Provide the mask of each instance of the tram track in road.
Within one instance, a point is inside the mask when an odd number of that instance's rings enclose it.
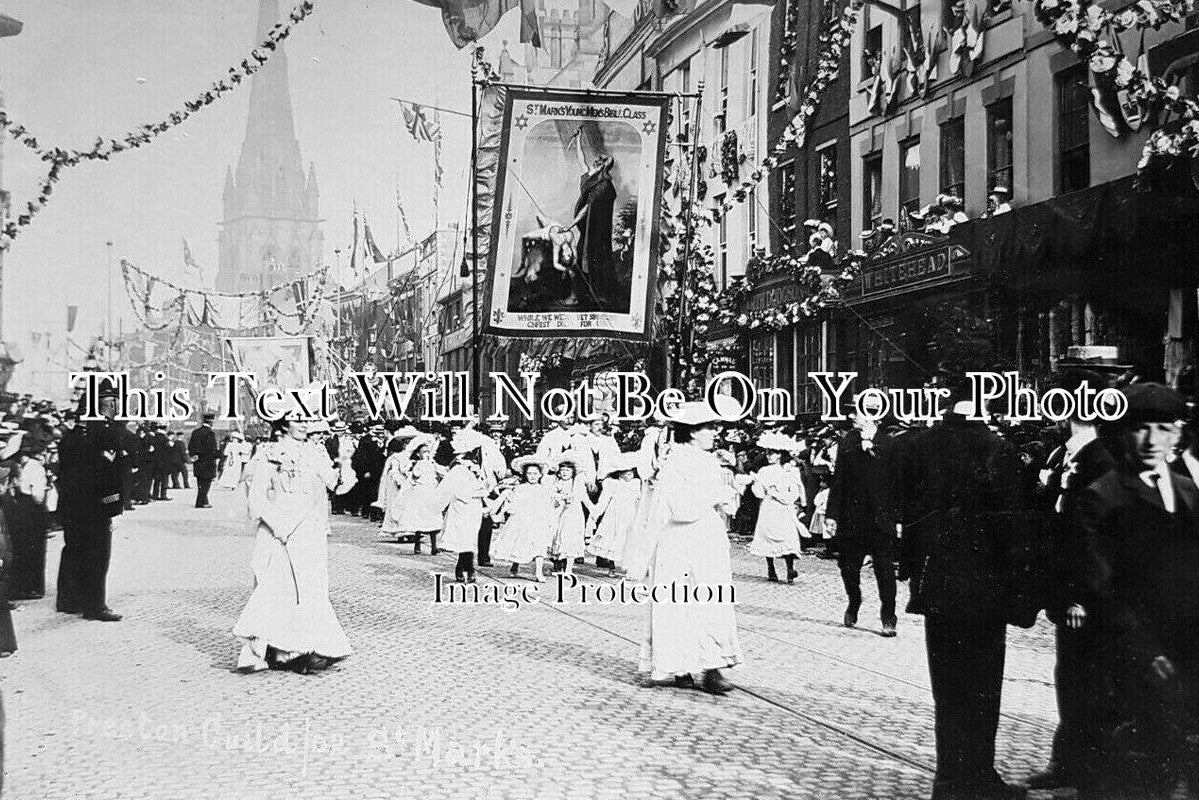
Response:
[[[788,638],[770,633],[738,621],[737,625],[738,631],[748,632],[768,640],[793,647],[803,652],[841,664],[903,685],[922,690],[931,699],[932,691],[929,685],[905,678],[820,649],[814,648]],[[1057,730],[1055,725],[1017,714],[1001,711],[999,716],[1018,723],[1039,729],[1052,735]],[[616,579],[601,575],[588,575],[590,579],[618,586],[621,579]]]
[[[733,690],[744,694],[779,711],[840,736],[884,757],[930,775],[935,773],[935,766],[904,754],[881,743],[847,729],[828,720],[776,699],[762,692],[736,684]],[[544,604],[556,612],[623,641],[634,647],[640,647],[639,642],[621,633],[561,607],[557,603]],[[510,584],[501,576],[479,567],[478,574],[501,586]],[[601,582],[618,585],[619,581],[598,577]]]

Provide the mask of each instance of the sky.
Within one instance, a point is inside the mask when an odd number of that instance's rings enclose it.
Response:
[[[250,86],[245,84],[140,149],[67,170],[53,191],[50,203],[19,236],[4,259],[2,337],[28,349],[32,331],[64,335],[67,304],[80,306],[74,339],[85,344],[105,324],[111,280],[115,327],[128,331],[137,324],[124,293],[119,264],[123,258],[169,281],[183,276],[182,238],[206,273],[215,275],[225,169],[236,164],[245,128]],[[314,14],[294,28],[286,46],[297,136],[304,161],[316,164],[325,239],[325,261],[332,264],[334,247],[348,248],[354,203],[367,216],[381,248],[397,246],[395,199],[397,184],[416,239],[432,231],[432,145],[415,143],[403,128],[394,96],[469,112],[469,50],[457,51],[446,34],[438,11],[410,0],[317,0]],[[42,144],[86,149],[99,135],[120,139],[128,130],[165,118],[247,56],[255,43],[256,0],[6,0],[0,12],[25,23],[20,35],[0,41],[0,84],[10,118],[29,128]],[[442,225],[463,215],[470,119],[443,115],[445,185],[441,207]],[[32,199],[44,167],[33,154],[4,137],[2,178],[16,208]],[[504,40],[517,41],[520,20],[511,13],[481,43],[494,60]],[[107,270],[107,241],[112,241],[112,271]],[[281,15],[291,10],[290,0],[280,0]]]

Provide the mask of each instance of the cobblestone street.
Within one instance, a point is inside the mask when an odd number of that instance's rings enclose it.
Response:
[[[693,691],[640,688],[635,665],[647,609],[636,606],[539,603],[508,612],[496,606],[432,605],[434,571],[452,571],[452,556],[413,556],[410,546],[380,542],[375,525],[336,516],[330,550],[333,603],[356,651],[328,673],[309,677],[273,672],[244,676],[232,672],[238,647],[229,631],[249,593],[252,537],[230,491],[214,490],[215,509],[191,509],[192,492],[180,490],[170,502],[152,504],[116,520],[109,604],[126,617],[117,625],[54,614],[52,596],[14,612],[21,650],[0,665],[6,724],[5,790],[8,798],[414,798],[917,798],[928,796],[934,761],[932,710],[919,618],[901,615],[898,639],[881,638],[871,575],[863,574],[866,597],[858,630],[841,628],[842,590],[833,562],[804,558],[796,585],[766,583],[763,565],[740,544],[734,546],[740,629],[747,665],[727,675],[740,689],[721,699]],[[1009,632],[998,762],[1002,775],[1015,780],[1044,765],[1054,727],[1052,631],[1042,622],[1035,630]],[[480,587],[508,579],[499,565],[480,575]],[[60,533],[50,543],[50,575],[56,570]],[[579,573],[585,580],[612,582],[588,567]]]

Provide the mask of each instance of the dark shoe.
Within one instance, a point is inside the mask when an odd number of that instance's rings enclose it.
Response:
[[[484,561],[479,561],[476,566],[483,567],[490,567],[494,564],[489,560]]]
[[[83,615],[85,619],[97,621],[112,622],[120,621],[122,616],[109,608],[105,608],[99,611],[87,613]]]
[[[519,572],[519,564],[512,564],[509,571],[509,575],[512,577],[517,577]]]
[[[674,685],[676,688],[687,689],[694,689],[698,688],[691,673],[684,675],[675,676]]]
[[[1029,790],[1048,790],[1073,786],[1073,779],[1059,765],[1051,763],[1047,769],[1041,772],[1034,774],[1027,779],[1026,784]]]
[[[702,690],[711,694],[724,695],[735,687],[723,677],[718,669],[710,669],[703,672]]]
[[[854,628],[857,622],[857,612],[853,610],[846,610],[843,619],[843,626],[847,628]]]
[[[788,571],[788,575],[787,580],[788,584],[793,584],[795,580],[799,575],[798,571],[793,568]]]
[[[777,575],[773,574],[768,574],[766,579],[770,582],[779,582]]]
[[[473,584],[477,583],[475,574],[471,573],[471,574],[467,576],[466,581],[467,584]]]

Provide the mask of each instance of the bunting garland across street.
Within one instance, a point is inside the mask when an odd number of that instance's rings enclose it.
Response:
[[[107,161],[114,155],[138,148],[153,141],[156,137],[181,124],[194,113],[210,105],[226,93],[231,92],[265,65],[296,24],[307,18],[314,9],[313,0],[303,0],[292,9],[287,19],[274,26],[260,45],[252,49],[249,55],[237,65],[229,68],[226,77],[218,80],[159,122],[146,124],[116,137],[98,137],[93,145],[85,150],[44,146],[26,126],[20,124],[9,115],[7,109],[0,109],[0,125],[13,139],[31,150],[50,166],[40,185],[35,199],[18,208],[17,218],[6,220],[0,233],[0,251],[7,250],[19,233],[48,202],[54,185],[60,179],[62,170],[87,161]]]
[[[149,330],[163,330],[173,326],[204,327],[223,330],[242,330],[272,324],[288,335],[299,335],[308,332],[321,321],[328,282],[328,267],[322,267],[294,280],[261,291],[231,294],[182,287],[153,275],[123,259],[121,263],[126,293],[141,324]]]

